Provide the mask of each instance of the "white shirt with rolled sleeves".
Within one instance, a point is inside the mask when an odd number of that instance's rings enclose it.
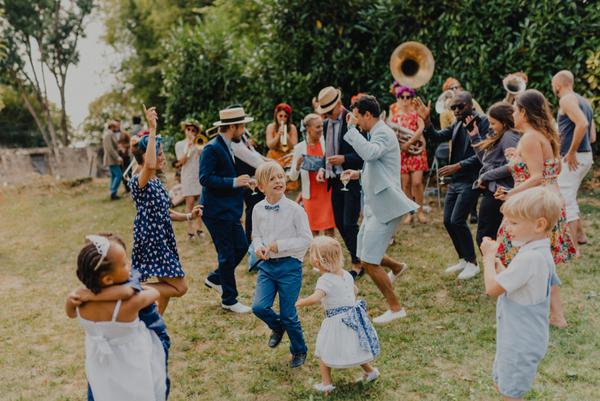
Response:
[[[252,244],[255,250],[261,247],[268,247],[271,243],[276,242],[278,249],[278,253],[269,253],[269,258],[275,258],[292,257],[302,261],[309,247],[312,240],[312,234],[306,213],[302,207],[284,196],[274,205],[269,204],[265,199],[256,204],[253,210],[252,217],[253,228],[252,235]],[[266,210],[267,205],[271,207],[279,207],[278,210]]]

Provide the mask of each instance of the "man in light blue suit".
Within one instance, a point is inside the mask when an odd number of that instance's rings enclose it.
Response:
[[[376,323],[387,323],[406,316],[406,312],[400,305],[397,297],[392,288],[392,284],[396,277],[406,269],[406,265],[396,261],[385,254],[387,248],[403,215],[417,209],[419,206],[407,197],[401,189],[400,168],[400,150],[397,138],[393,130],[380,119],[381,109],[375,97],[363,94],[352,106],[352,114],[348,114],[348,130],[344,138],[364,161],[363,170],[345,170],[341,179],[361,179],[364,196],[364,215],[358,236],[357,254],[367,272],[385,297],[389,308],[384,314],[372,320]],[[368,140],[358,131],[357,126],[364,132],[368,133]],[[388,275],[382,266],[388,267],[391,271]]]

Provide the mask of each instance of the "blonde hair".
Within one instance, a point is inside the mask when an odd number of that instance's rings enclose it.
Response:
[[[344,265],[344,259],[342,249],[340,243],[335,239],[328,236],[316,236],[312,242],[309,250],[310,260],[318,260],[321,267],[329,272],[335,273],[342,269]]]
[[[278,172],[285,174],[285,172],[281,166],[277,162],[273,161],[269,161],[262,164],[258,167],[255,173],[256,180],[258,185],[266,185],[269,181],[272,176]]]
[[[550,231],[556,224],[561,214],[562,204],[562,200],[559,194],[555,191],[543,186],[539,186],[526,190],[508,198],[501,208],[501,211],[505,216],[530,221],[534,221],[540,218],[544,218],[548,222],[547,231]]]
[[[304,126],[307,127],[312,124],[312,121],[316,119],[317,119],[321,120],[321,116],[315,113],[311,113],[307,115],[306,115],[303,120]]]

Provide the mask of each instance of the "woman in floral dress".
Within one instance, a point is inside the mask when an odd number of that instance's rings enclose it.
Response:
[[[524,133],[515,151],[508,155],[509,163],[509,168],[515,182],[515,187],[507,192],[505,188],[499,187],[494,196],[498,199],[503,200],[527,189],[542,185],[547,186],[555,190],[560,194],[557,183],[557,179],[561,166],[559,151],[559,138],[548,103],[542,94],[536,90],[527,90],[517,98],[513,115],[516,128]],[[556,265],[567,261],[575,255],[575,249],[567,228],[565,210],[563,205],[561,217],[552,232],[551,241],[552,252]],[[518,244],[513,243],[503,223],[500,228],[497,236],[499,244],[498,255],[504,265],[508,265],[518,250]],[[556,276],[553,281],[551,300],[551,312],[550,323],[558,327],[563,327],[567,325],[560,302],[559,287],[560,282]]]
[[[426,150],[424,145],[422,152],[416,155],[409,153],[409,148],[418,141],[424,141],[423,136],[424,122],[418,115],[414,109],[413,102],[416,92],[411,88],[399,85],[395,82],[392,86],[392,91],[397,98],[397,102],[391,105],[389,112],[391,122],[415,132],[413,137],[401,145],[401,178],[403,191],[418,204],[422,206],[417,210],[417,218],[420,223],[427,223],[427,219],[422,209],[424,191],[423,178],[424,171],[428,171],[428,164]],[[407,214],[403,222],[405,224],[411,224],[413,219],[413,214]]]

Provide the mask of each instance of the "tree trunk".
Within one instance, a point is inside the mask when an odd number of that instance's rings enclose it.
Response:
[[[70,140],[67,121],[66,107],[65,92],[65,84],[66,84],[65,80],[62,80],[62,84],[59,88],[60,92],[61,108],[61,120],[60,125],[62,136],[62,143],[65,147],[70,144]]]

